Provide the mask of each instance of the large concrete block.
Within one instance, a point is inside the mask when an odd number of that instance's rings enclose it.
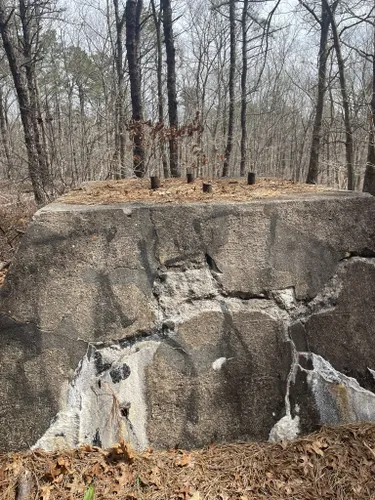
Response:
[[[288,199],[242,203],[185,204],[181,205],[123,204],[100,206],[52,204],[36,213],[0,293],[0,396],[2,400],[0,449],[20,449],[36,444],[48,449],[88,442],[108,446],[122,437],[137,447],[199,446],[214,440],[258,439],[288,437],[324,421],[329,391],[323,380],[350,388],[350,419],[354,418],[359,392],[366,391],[366,404],[372,406],[372,366],[375,313],[374,309],[375,199],[364,194],[326,193]]]

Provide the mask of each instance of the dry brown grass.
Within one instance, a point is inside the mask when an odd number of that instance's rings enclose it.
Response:
[[[273,197],[281,197],[291,195],[307,193],[318,193],[331,190],[323,186],[316,186],[295,183],[286,180],[261,178],[253,185],[247,185],[246,179],[241,179],[220,179],[210,180],[196,179],[193,184],[187,184],[186,179],[172,179],[162,180],[160,189],[150,190],[150,179],[129,179],[117,181],[105,181],[88,183],[58,199],[59,202],[79,204],[105,204],[127,202],[174,203],[223,201],[240,202]],[[213,187],[213,193],[207,194],[202,192],[202,182],[210,182]]]
[[[26,476],[24,471],[31,471],[32,491],[29,498],[48,500],[57,499],[62,500],[83,499],[89,484],[93,483],[95,488],[95,500],[130,499],[168,500],[177,499],[234,499],[245,500],[266,498],[273,500],[291,499],[306,500],[329,499],[362,500],[375,498],[375,424],[363,424],[325,428],[316,433],[289,443],[274,444],[268,443],[252,443],[213,445],[201,450],[190,451],[174,450],[159,452],[149,450],[142,453],[132,453],[124,443],[106,451],[88,446],[75,450],[56,453],[33,451],[0,455],[0,500],[14,500],[18,479]]]

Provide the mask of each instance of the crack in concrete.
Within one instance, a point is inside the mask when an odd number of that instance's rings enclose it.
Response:
[[[291,389],[295,382],[299,371],[312,375],[313,370],[308,370],[300,364],[301,355],[316,356],[312,353],[299,352],[290,334],[290,327],[298,321],[303,325],[312,315],[330,311],[335,308],[344,283],[345,272],[352,262],[365,262],[375,266],[375,259],[355,256],[340,263],[335,274],[326,284],[321,292],[308,302],[297,300],[294,288],[290,287],[280,290],[270,290],[265,296],[253,295],[244,297],[241,293],[234,292],[234,296],[228,296],[215,278],[215,272],[206,260],[206,265],[195,268],[158,270],[152,286],[152,293],[155,299],[157,311],[157,322],[151,331],[138,331],[130,337],[98,343],[77,339],[77,341],[86,342],[87,348],[86,355],[77,368],[70,387],[73,392],[76,385],[81,383],[84,361],[87,357],[89,363],[93,352],[110,353],[114,360],[102,374],[91,376],[92,380],[97,382],[101,391],[100,380],[109,373],[113,363],[118,363],[128,352],[135,356],[140,352],[152,345],[152,353],[148,359],[149,364],[161,344],[165,343],[172,348],[183,352],[185,356],[190,357],[190,353],[176,340],[175,336],[178,331],[178,325],[203,310],[214,310],[230,316],[234,310],[253,304],[256,311],[263,312],[280,321],[283,326],[284,341],[289,342],[292,360],[286,383],[284,400],[285,414],[270,431],[270,439],[274,440],[294,438],[300,433],[298,407],[291,408]],[[136,423],[134,411],[131,415],[128,408],[122,413],[121,407],[129,403],[112,395],[111,401],[118,415],[122,415],[119,428],[127,421],[126,429],[120,430],[123,434],[127,432],[128,438],[138,447],[144,446],[147,441],[145,426],[146,417],[145,402],[142,403],[143,413],[142,428],[133,428]],[[84,403],[77,393],[73,398],[75,402],[72,408],[67,407],[61,414],[62,427],[67,431],[67,422],[78,419],[81,426],[83,417],[81,414],[90,403]],[[104,429],[107,424],[102,422],[102,427],[95,424],[95,432],[89,439],[98,439],[107,444],[114,431],[106,437],[98,429]],[[56,440],[57,434],[53,435],[54,429],[52,424],[44,446],[50,446],[50,440]],[[113,388],[112,380],[106,380],[108,397]],[[79,442],[88,438],[84,435],[80,435]],[[137,397],[132,388],[132,397]],[[75,414],[74,405],[79,413]],[[211,281],[206,279],[211,276]]]
[[[298,428],[299,422],[298,412],[299,408],[295,408],[295,417],[292,416],[292,410],[290,400],[290,393],[292,384],[295,384],[297,373],[300,371],[307,374],[311,382],[311,377],[314,372],[320,374],[313,364],[313,368],[310,370],[305,368],[301,365],[299,360],[303,357],[314,360],[318,359],[323,360],[319,363],[329,365],[331,372],[335,374],[336,379],[349,380],[355,381],[355,389],[361,390],[371,394],[375,399],[375,394],[361,387],[356,380],[341,374],[334,369],[326,360],[312,352],[306,352],[298,351],[295,343],[290,334],[290,330],[293,324],[299,321],[303,328],[307,320],[313,315],[320,314],[334,310],[337,304],[339,297],[344,285],[345,274],[351,263],[362,262],[375,266],[375,259],[372,257],[360,257],[354,255],[340,262],[335,274],[325,285],[322,291],[309,301],[298,301],[294,295],[295,307],[285,309],[289,316],[288,320],[285,324],[287,337],[286,341],[290,343],[292,361],[289,373],[287,379],[285,395],[285,416],[277,422],[270,432],[269,440],[276,441],[284,439],[292,439],[297,436],[299,432]],[[375,410],[372,418],[375,419]],[[324,420],[322,423],[331,423]],[[370,369],[370,373],[374,372]]]
[[[354,257],[373,258],[375,258],[375,251],[367,247],[359,251],[350,251],[346,252],[344,257],[340,260],[342,261],[350,259]]]

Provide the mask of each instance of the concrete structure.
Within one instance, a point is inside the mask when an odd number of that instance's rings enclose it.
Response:
[[[243,203],[182,204],[178,205],[125,204],[93,206],[52,204],[36,213],[0,293],[0,369],[1,373],[0,450],[13,450],[37,445],[47,449],[90,443],[107,447],[122,437],[136,447],[197,447],[213,441],[251,440],[291,438],[320,424],[375,419],[375,199],[368,195],[335,192]]]

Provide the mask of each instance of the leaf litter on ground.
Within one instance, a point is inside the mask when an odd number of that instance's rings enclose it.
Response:
[[[141,452],[132,451],[127,443],[122,442],[107,450],[88,445],[72,450],[49,452],[38,450],[0,454],[0,500],[23,500],[27,498],[38,500],[82,500],[92,491],[95,500],[132,499],[169,500],[204,499],[227,500],[231,499],[246,500],[267,498],[272,500],[291,499],[305,500],[328,499],[356,500],[375,499],[375,424],[367,423],[323,428],[317,432],[290,442],[275,443],[244,443],[214,444],[198,450],[185,450],[175,449],[164,451],[148,450]],[[29,497],[17,498],[24,477],[28,477]]]

